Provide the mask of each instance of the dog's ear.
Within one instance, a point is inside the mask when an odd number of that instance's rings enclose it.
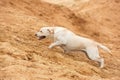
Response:
[[[49,30],[51,29],[46,29],[48,30],[50,34],[54,34],[54,30],[53,29]]]

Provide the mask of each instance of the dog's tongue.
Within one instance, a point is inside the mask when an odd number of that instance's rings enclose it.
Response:
[[[39,40],[41,40],[40,36],[38,39]]]

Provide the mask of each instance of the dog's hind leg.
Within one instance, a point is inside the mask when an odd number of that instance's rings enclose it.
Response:
[[[97,61],[100,63],[100,68],[103,68],[104,66],[104,59],[102,58],[98,58],[94,60]]]
[[[59,46],[63,49],[63,53],[67,53],[66,54],[70,52],[71,51],[67,49],[65,45],[64,45]]]
[[[89,58],[92,60],[96,61],[100,63],[100,68],[103,68],[104,66],[104,59],[99,56],[98,48],[95,46],[91,46],[93,47],[88,47],[86,48],[86,52]]]

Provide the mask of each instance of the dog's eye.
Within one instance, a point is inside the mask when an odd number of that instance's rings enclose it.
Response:
[[[40,32],[42,32],[41,30]]]

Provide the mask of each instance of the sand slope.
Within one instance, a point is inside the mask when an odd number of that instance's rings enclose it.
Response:
[[[120,53],[119,55],[120,47],[120,26],[119,28],[120,22],[120,8],[119,10],[120,5],[119,0],[100,0],[102,1],[94,0],[86,0],[86,2],[81,1],[77,0],[71,0],[70,5],[66,4],[66,2],[57,2],[57,4],[52,2],[46,2],[38,0],[0,0],[0,80],[119,80],[120,78]],[[101,49],[100,51],[101,57],[102,55],[105,59],[105,64],[106,64],[105,68],[101,69],[98,68],[98,64],[95,62],[90,60],[86,57],[84,53],[80,52],[75,52],[68,54],[64,54],[62,50],[58,46],[53,49],[48,49],[48,46],[51,42],[51,40],[46,39],[41,41],[37,40],[37,39],[34,35],[36,31],[38,31],[40,27],[45,26],[54,26],[56,25],[65,27],[80,35],[90,38],[102,43],[110,48],[113,54],[113,56],[111,56],[105,52],[104,53]]]

